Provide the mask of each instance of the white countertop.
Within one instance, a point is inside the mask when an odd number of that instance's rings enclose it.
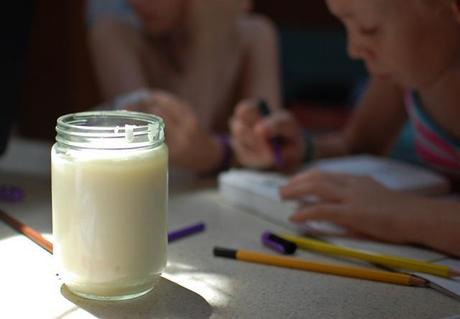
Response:
[[[206,231],[170,244],[168,248],[168,265],[159,284],[151,293],[131,301],[115,302],[92,301],[77,297],[68,292],[57,277],[50,254],[0,221],[0,318],[243,318],[441,318],[460,314],[460,303],[454,299],[428,288],[414,288],[248,263],[213,257],[212,250],[214,246],[250,249],[273,253],[260,244],[260,235],[264,230],[281,231],[286,230],[222,203],[212,180],[197,181],[172,174],[168,222],[170,231],[200,221],[206,222]],[[13,139],[7,155],[0,160],[0,184],[12,184],[24,188],[27,197],[23,203],[13,204],[0,203],[2,209],[51,238],[51,218],[49,144]],[[301,257],[334,262],[340,261],[314,254],[299,252]]]

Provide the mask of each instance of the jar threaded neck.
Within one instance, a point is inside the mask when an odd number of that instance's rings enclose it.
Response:
[[[58,118],[56,129],[56,141],[58,144],[73,148],[108,149],[132,149],[156,147],[164,142],[164,123],[161,118],[151,114],[127,111],[91,111],[64,115]]]

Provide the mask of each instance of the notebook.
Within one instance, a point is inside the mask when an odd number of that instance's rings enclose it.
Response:
[[[275,172],[265,172],[243,169],[234,169],[219,175],[219,191],[223,198],[231,204],[247,210],[275,223],[280,224],[290,229],[303,232],[339,235],[343,234],[344,230],[338,226],[322,222],[313,222],[299,226],[291,223],[287,220],[299,204],[297,201],[282,201],[279,194],[279,187],[287,182],[288,177]],[[369,176],[391,189],[401,191],[407,191],[425,195],[429,194],[433,195],[446,194],[450,188],[449,182],[444,176],[421,167],[386,158],[367,155],[360,155],[321,160],[301,168],[305,170],[314,168],[326,171],[346,173]],[[305,197],[303,203],[315,201],[315,197]]]

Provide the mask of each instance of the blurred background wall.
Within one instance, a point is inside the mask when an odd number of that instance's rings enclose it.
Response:
[[[86,39],[86,33],[84,21],[85,1],[81,0],[72,0],[68,1],[37,1],[35,15],[33,20],[30,45],[27,53],[25,77],[23,92],[23,104],[19,119],[19,132],[25,136],[52,140],[55,134],[54,128],[57,117],[62,114],[88,108],[98,101],[96,85],[90,62]]]

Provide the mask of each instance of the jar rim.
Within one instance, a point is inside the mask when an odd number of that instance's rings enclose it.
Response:
[[[111,127],[97,127],[78,125],[66,122],[68,119],[80,117],[82,119],[92,117],[104,117],[121,118],[125,118],[128,116],[133,119],[142,120],[147,122],[163,124],[164,125],[163,119],[155,115],[141,112],[137,112],[124,110],[110,110],[108,111],[87,111],[83,112],[71,113],[60,116],[57,120],[57,124],[63,127],[68,128],[72,128],[94,130],[105,130]]]
[[[56,132],[56,142],[70,146],[84,148],[112,149],[117,148],[136,148],[150,146],[156,146],[164,142],[164,122],[162,118],[152,114],[122,110],[111,110],[109,111],[90,111],[66,114],[61,116],[57,119]]]

